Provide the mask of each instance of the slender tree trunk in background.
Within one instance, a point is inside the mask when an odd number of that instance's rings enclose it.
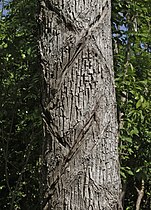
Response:
[[[136,203],[136,210],[140,210],[141,204],[142,199],[144,195],[144,181],[142,178],[141,185],[141,189],[139,190],[136,186],[136,189],[138,193],[138,197]]]
[[[43,170],[43,178],[46,180],[45,199],[43,203],[43,209],[48,210],[97,210],[110,209],[114,210],[118,209],[118,202],[120,185],[118,155],[118,150],[116,112],[114,81],[112,58],[111,24],[110,19],[111,14],[110,1],[96,0],[46,0],[41,2],[41,8],[39,17],[41,26],[40,35],[40,44],[41,62],[44,80],[42,100],[44,128],[44,140],[43,159],[45,163],[45,170]]]

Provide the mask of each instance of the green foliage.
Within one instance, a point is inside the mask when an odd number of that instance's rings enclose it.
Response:
[[[145,192],[144,199],[141,205],[141,209],[150,209],[150,192],[151,188],[149,180],[151,179],[151,146],[150,148],[151,140],[151,74],[151,27],[150,29],[151,19],[150,15],[151,11],[150,0],[143,1],[139,0],[135,1],[130,0],[124,1],[114,0],[112,7],[113,8],[112,15],[114,59],[114,61],[116,80],[116,86],[118,109],[120,132],[120,138],[119,147],[121,167],[121,173],[123,184],[127,185],[125,197],[125,209],[134,209],[137,198],[137,192],[135,187],[141,188],[140,184],[143,179],[145,182]]]
[[[1,167],[0,174],[0,209],[38,209],[40,205],[39,180],[39,168],[40,170],[39,156],[41,152],[42,138],[42,125],[40,113],[40,74],[37,56],[37,34],[36,1],[23,0],[21,1],[12,1],[3,8],[3,14],[6,13],[1,17],[0,24],[0,75],[1,79],[0,88],[0,103],[1,107],[0,118],[0,163]]]

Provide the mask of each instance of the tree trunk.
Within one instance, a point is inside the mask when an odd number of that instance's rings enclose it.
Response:
[[[44,139],[43,160],[45,164],[45,171],[43,168],[43,174],[45,189],[45,198],[43,204],[43,209],[48,210],[89,210],[118,209],[118,202],[120,185],[118,155],[117,146],[118,148],[117,133],[116,108],[115,98],[114,79],[112,59],[111,22],[111,1],[86,0],[46,0],[41,2],[40,19],[41,30],[40,31],[40,46],[41,62],[44,80],[43,85],[42,103],[44,127]]]
[[[136,203],[136,210],[140,210],[141,202],[144,195],[144,181],[142,178],[141,183],[141,189],[139,190],[136,186],[136,189],[138,193],[138,197]]]

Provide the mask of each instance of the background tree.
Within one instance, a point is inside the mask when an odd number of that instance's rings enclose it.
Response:
[[[43,118],[45,127],[44,134],[45,135],[44,154],[45,167],[44,180],[47,178],[46,189],[46,199],[43,204],[44,209],[106,209],[117,209],[120,183],[119,174],[119,168],[117,148],[118,144],[117,139],[117,132],[116,113],[114,83],[112,60],[111,24],[110,20],[111,12],[111,8],[110,1],[98,1],[94,0],[88,1],[52,1],[46,0],[41,2],[40,25],[41,25],[40,44],[41,61],[43,72]]]

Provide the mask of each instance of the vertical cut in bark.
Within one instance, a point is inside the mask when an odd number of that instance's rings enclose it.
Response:
[[[39,45],[40,43],[41,62],[44,80],[42,101],[44,128],[44,145],[43,158],[45,162],[45,174],[43,170],[43,176],[46,181],[45,195],[45,199],[43,203],[43,209],[62,210],[89,210],[118,209],[118,200],[120,184],[119,172],[118,155],[117,129],[115,95],[114,82],[111,33],[111,23],[110,18],[111,14],[110,1],[96,0],[46,0],[41,2],[40,22],[41,28]]]

